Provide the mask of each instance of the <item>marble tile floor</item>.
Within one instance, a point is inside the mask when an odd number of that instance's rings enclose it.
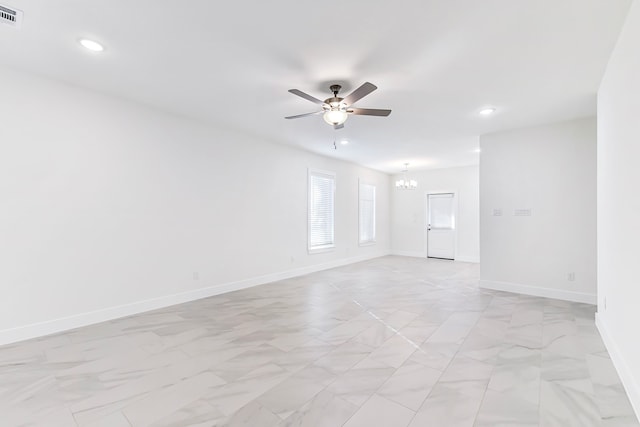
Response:
[[[136,427],[140,426],[361,427],[546,426],[639,426],[594,323],[594,306],[478,289],[478,265],[463,263],[389,256],[134,316],[0,348],[0,426]]]

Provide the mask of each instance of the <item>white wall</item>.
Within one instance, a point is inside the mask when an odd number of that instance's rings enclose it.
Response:
[[[0,100],[0,277],[0,344],[225,291],[388,253],[390,248],[389,225],[389,176],[366,168],[228,132],[122,100],[1,68],[2,88]],[[307,167],[337,172],[336,217],[336,249],[331,253],[307,255]],[[358,246],[358,178],[377,185],[377,245],[365,247]]]
[[[595,303],[596,283],[596,122],[594,118],[578,120],[486,135],[480,138],[481,153],[480,166],[481,286],[491,288],[574,301]],[[531,216],[514,216],[515,209],[531,209]],[[494,209],[501,209],[502,216],[494,216]],[[569,273],[574,273],[575,281],[569,281]]]
[[[429,170],[409,173],[409,177],[418,181],[418,188],[414,190],[398,190],[394,189],[395,180],[400,179],[401,175],[390,177],[391,193],[392,252],[399,255],[416,256],[422,257],[426,256],[426,198],[428,193],[441,192],[455,192],[458,206],[457,215],[457,225],[456,260],[471,262],[479,262],[479,201],[478,166],[463,167]]]
[[[637,414],[640,419],[640,335],[637,330],[640,323],[640,271],[638,267],[640,259],[640,193],[640,169],[638,165],[640,157],[640,1],[636,0],[631,9],[617,45],[609,63],[598,93],[598,304],[597,322],[611,356],[620,375]]]

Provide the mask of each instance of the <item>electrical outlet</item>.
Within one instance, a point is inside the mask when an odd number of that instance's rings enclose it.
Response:
[[[193,272],[193,280],[199,280],[199,272]]]
[[[574,272],[570,272],[569,274],[568,272],[568,280],[571,281],[575,281],[575,274]]]

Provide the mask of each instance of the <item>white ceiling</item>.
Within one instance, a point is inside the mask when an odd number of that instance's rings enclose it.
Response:
[[[23,28],[19,31],[0,24],[0,64],[41,74],[268,139],[362,164],[386,172],[400,172],[403,162],[411,162],[411,170],[477,164],[478,134],[595,114],[595,93],[631,0],[323,0],[239,0],[228,2],[205,0],[176,1],[156,0],[0,0],[1,4],[24,10]],[[389,118],[352,116],[338,132],[323,122],[321,115],[286,121],[284,116],[314,111],[317,106],[286,91],[294,87],[322,99],[331,95],[327,87],[334,82],[343,82],[345,95],[367,80],[380,88],[355,106],[393,109]],[[93,55],[76,43],[82,36],[104,43],[107,51]],[[478,117],[477,112],[488,104],[498,109],[491,118]],[[333,138],[348,139],[350,144],[333,149]]]

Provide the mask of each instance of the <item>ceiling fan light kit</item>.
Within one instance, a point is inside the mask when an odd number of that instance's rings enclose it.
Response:
[[[346,103],[343,102],[343,98],[339,98],[337,95],[341,88],[341,85],[333,85],[329,88],[334,94],[334,98],[329,98],[324,101],[323,108],[324,113],[323,116],[325,122],[333,126],[340,126],[347,120],[348,116]]]
[[[372,83],[366,82],[345,98],[338,96],[341,86],[336,84],[330,86],[333,96],[323,101],[305,93],[297,89],[290,89],[289,92],[321,106],[323,110],[315,112],[285,117],[287,119],[292,119],[314,115],[323,114],[324,121],[336,129],[341,129],[350,114],[356,115],[387,116],[391,113],[391,110],[355,108],[350,107],[356,102],[377,89]]]
[[[332,109],[324,112],[323,117],[326,123],[334,126],[341,125],[347,120],[348,116],[347,112],[345,110],[337,109]]]

